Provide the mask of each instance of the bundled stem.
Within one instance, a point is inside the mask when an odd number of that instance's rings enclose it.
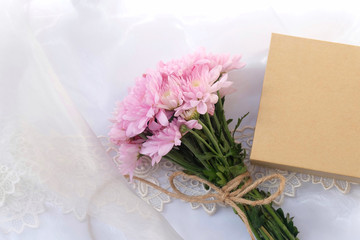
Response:
[[[181,138],[184,147],[172,150],[166,157],[185,168],[189,173],[196,175],[211,182],[220,187],[224,186],[232,179],[242,174],[247,171],[244,161],[246,154],[240,143],[236,143],[229,129],[227,120],[226,120],[223,107],[224,98],[220,99],[216,105],[215,112],[213,116],[207,114],[201,115],[198,121],[202,125],[202,130],[192,130],[185,128],[186,134]],[[285,216],[281,208],[275,210],[271,204],[260,206],[250,206],[238,204],[238,206],[246,215],[249,220],[249,223],[255,237],[259,240],[295,240],[298,233],[298,231],[288,214]],[[245,198],[252,200],[260,200],[265,198],[270,194],[254,189],[245,195]],[[243,118],[239,118],[236,128],[239,126]],[[186,155],[189,159],[184,159]]]

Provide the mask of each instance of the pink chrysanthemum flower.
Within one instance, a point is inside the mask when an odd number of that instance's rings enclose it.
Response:
[[[210,54],[206,57],[210,60],[208,65],[209,65],[210,68],[218,66],[222,66],[221,71],[222,73],[227,72],[228,72],[235,69],[239,69],[245,66],[245,64],[241,62],[240,63],[241,57],[240,55],[231,57],[230,54],[221,54],[217,55],[213,54]]]
[[[173,110],[183,104],[183,95],[179,80],[176,78],[172,76],[167,76],[169,77],[165,80],[164,80],[160,90],[160,100],[158,106],[160,108],[162,108],[168,110]]]
[[[128,139],[126,135],[126,128],[123,127],[123,124],[116,122],[114,122],[114,123],[110,130],[109,135],[111,142],[112,142],[117,145],[119,145],[124,142]]]
[[[180,115],[184,111],[195,108],[199,114],[204,114],[207,112],[212,115],[213,115],[215,107],[214,107],[218,100],[217,91],[223,88],[229,87],[232,83],[227,80],[227,74],[225,74],[219,79],[220,76],[221,66],[218,66],[210,70],[207,65],[201,65],[203,66],[196,67],[190,75],[185,77],[182,81],[183,81],[182,87],[185,98],[185,103],[177,109],[176,115]]]
[[[157,69],[163,76],[165,78],[172,75],[179,76],[183,75],[185,70],[191,67],[192,63],[191,61],[187,61],[183,58],[181,59],[176,59],[165,63],[161,61],[158,64]]]
[[[161,85],[162,79],[161,75],[157,72],[151,72],[137,79],[134,87],[132,88],[127,96],[118,106],[115,113],[116,116],[114,120],[115,122],[113,127],[118,129],[112,129],[110,135],[113,139],[114,142],[123,138],[123,133],[125,130],[125,136],[129,138],[133,137],[143,132],[147,128],[149,120],[157,119],[159,124],[163,126],[167,126],[168,120],[164,109],[160,109],[157,107],[159,100],[159,90]]]
[[[130,89],[128,94],[122,102],[118,103],[112,120],[113,125],[109,133],[110,139],[113,143],[120,146],[120,159],[123,163],[121,168],[122,174],[131,174],[139,163],[138,158],[141,154],[151,157],[154,164],[160,161],[174,146],[178,146],[183,133],[180,132],[180,126],[184,124],[189,128],[201,129],[201,126],[196,119],[201,115],[207,113],[214,115],[215,105],[218,101],[218,90],[221,97],[228,93],[232,83],[227,80],[227,72],[233,69],[243,67],[239,56],[230,58],[230,55],[216,55],[206,53],[204,49],[200,49],[199,51],[176,60],[170,61],[166,63],[160,62],[156,70],[150,70],[137,79],[134,87]],[[147,141],[137,141],[147,137]]]
[[[173,120],[168,126],[161,130],[155,133],[154,135],[150,136],[146,142],[144,142],[141,148],[140,153],[151,157],[152,161],[152,165],[159,162],[163,156],[164,156],[175,146],[179,146],[181,143],[180,139],[182,136],[178,125]]]
[[[181,125],[186,125],[190,129],[201,129],[201,125],[195,120],[186,121],[180,118],[175,120],[174,120],[166,127],[161,130],[154,133],[154,135],[148,137],[148,138],[142,145],[140,152],[141,154],[149,156],[152,160],[152,165],[159,162],[163,156],[170,152],[173,147],[181,145],[181,140],[182,134],[180,130]]]
[[[231,57],[230,54],[217,54],[207,53],[204,48],[200,48],[200,49],[193,53],[183,57],[180,59],[172,60],[166,63],[162,62],[158,63],[158,71],[165,75],[185,76],[191,73],[192,69],[196,66],[207,65],[211,69],[221,65],[221,73],[229,72],[229,71],[242,68],[245,64],[240,61],[242,56],[238,55]]]
[[[139,159],[140,153],[139,153],[141,146],[141,144],[135,143],[122,143],[119,148],[119,156],[117,160],[120,162],[120,172],[124,175],[129,175],[131,180],[132,179],[134,171],[136,168],[141,162],[141,156]]]

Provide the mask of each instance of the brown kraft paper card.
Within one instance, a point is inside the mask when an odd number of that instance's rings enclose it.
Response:
[[[356,182],[360,182],[360,47],[277,34],[273,34],[271,42],[257,121],[252,149],[250,157],[252,163],[287,170],[302,172]]]

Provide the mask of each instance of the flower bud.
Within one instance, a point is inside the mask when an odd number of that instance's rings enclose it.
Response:
[[[182,117],[186,120],[198,119],[200,116],[201,115],[197,112],[196,108],[192,108],[187,110],[186,110],[181,114],[181,118]]]
[[[180,126],[180,131],[183,136],[186,132],[187,134],[187,131],[190,129],[184,124]]]

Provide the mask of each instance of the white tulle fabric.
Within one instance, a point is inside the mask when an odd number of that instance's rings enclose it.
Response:
[[[91,219],[105,223],[118,230],[120,239],[181,239],[162,216],[155,211],[132,192],[127,183],[117,172],[116,168],[98,139],[78,112],[64,90],[47,59],[31,28],[27,5],[20,2],[9,2],[8,5],[2,4],[1,8],[0,33],[1,37],[0,106],[0,235],[11,237],[11,233],[22,233],[26,227],[35,228],[39,226],[39,215],[53,207],[63,214],[70,213],[80,221]]]

